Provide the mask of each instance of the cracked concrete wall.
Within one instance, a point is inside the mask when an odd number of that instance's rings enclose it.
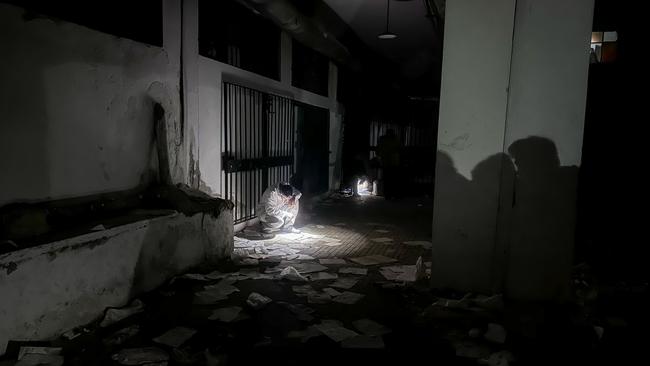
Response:
[[[170,278],[208,260],[223,257],[231,252],[233,231],[231,211],[225,210],[216,218],[209,214],[196,214],[192,216],[176,214],[140,221],[23,250],[0,255],[0,356],[4,353],[8,340],[44,340],[51,339],[72,328],[89,323],[101,316],[106,308],[123,306],[144,292],[154,289]]]
[[[0,59],[0,153],[4,158],[0,162],[0,205],[15,201],[63,198],[132,188],[151,179],[150,171],[156,167],[155,150],[153,143],[153,103],[158,102],[165,108],[172,165],[170,171],[175,182],[187,182],[188,162],[186,143],[182,138],[179,96],[179,67],[180,9],[177,1],[165,0],[163,4],[164,48],[152,46],[102,33],[71,23],[41,18],[24,21],[22,8],[0,4],[0,42],[3,46],[3,55]]]

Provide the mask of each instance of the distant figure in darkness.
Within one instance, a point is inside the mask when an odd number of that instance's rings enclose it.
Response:
[[[285,182],[282,182],[271,186],[264,192],[256,209],[262,228],[264,234],[272,234],[280,231],[296,233],[301,232],[293,227],[293,226],[299,211],[299,200],[301,196],[301,192],[299,191],[290,184]]]
[[[396,198],[399,190],[398,184],[399,186],[400,175],[399,171],[400,157],[400,145],[393,129],[388,129],[386,134],[380,137],[377,146],[377,154],[380,160],[383,169],[384,191],[384,196],[388,199]]]

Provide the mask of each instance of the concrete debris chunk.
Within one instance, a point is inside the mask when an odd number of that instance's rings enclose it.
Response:
[[[144,303],[140,300],[136,298],[129,306],[120,308],[110,308],[106,310],[105,315],[103,319],[100,323],[100,327],[106,327],[116,323],[129,317],[136,314],[140,313],[144,311]]]
[[[145,347],[143,348],[132,348],[124,349],[115,354],[112,355],[112,359],[122,365],[126,365],[130,366],[135,365],[147,365],[155,363],[162,363],[169,360],[169,355],[162,349],[155,347]]]
[[[273,300],[265,296],[255,292],[252,292],[247,299],[247,304],[254,309],[260,309],[264,307],[271,302]]]
[[[171,329],[157,337],[153,338],[153,342],[176,348],[180,347],[183,344],[192,337],[196,333],[195,329],[184,327],[176,327]]]
[[[362,275],[366,276],[368,271],[367,268],[364,268],[349,267],[339,268],[339,274],[345,274]]]
[[[364,318],[365,319],[360,319],[352,322],[353,325],[358,331],[367,336],[381,336],[390,333],[391,329],[385,326],[370,319]]]
[[[488,328],[484,336],[485,339],[491,342],[503,344],[506,340],[507,332],[505,328],[501,325],[496,323],[489,323]]]
[[[208,319],[211,320],[217,320],[223,322],[231,322],[238,318],[239,314],[243,309],[237,306],[233,306],[231,307],[227,307],[216,309],[211,314]]]

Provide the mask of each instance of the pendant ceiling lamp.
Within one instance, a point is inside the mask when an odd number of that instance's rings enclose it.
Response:
[[[389,20],[390,4],[390,0],[387,0],[386,23],[386,27],[385,31],[377,36],[380,39],[393,39],[398,38],[396,34],[389,31]]]

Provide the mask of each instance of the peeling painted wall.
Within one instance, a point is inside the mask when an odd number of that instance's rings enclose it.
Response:
[[[153,102],[159,102],[165,109],[168,126],[170,150],[173,154],[171,172],[176,182],[184,182],[187,169],[185,145],[181,139],[179,105],[179,59],[173,34],[167,28],[164,33],[165,47],[160,48],[113,36],[70,23],[41,18],[24,21],[22,9],[0,3],[0,43],[3,49],[0,59],[0,153],[4,158],[0,160],[0,205],[19,200],[37,200],[85,195],[131,188],[150,178],[148,174],[153,165]],[[166,0],[163,6],[165,27],[177,27],[175,2]]]

